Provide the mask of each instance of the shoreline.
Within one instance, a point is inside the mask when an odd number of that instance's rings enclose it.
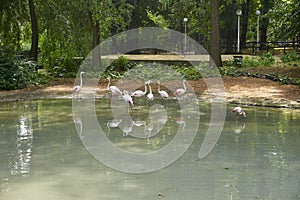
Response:
[[[300,88],[292,85],[280,85],[279,83],[269,80],[246,77],[224,77],[223,79],[225,91],[225,99],[226,103],[244,106],[255,106],[266,107],[283,108],[300,109]],[[0,102],[19,101],[46,99],[72,99],[72,91],[73,85],[71,81],[58,85],[38,87],[32,87],[18,90],[6,91],[0,91]],[[209,102],[214,101],[213,99],[218,97],[213,95],[208,91],[204,80],[199,80],[195,81],[189,81],[199,100]],[[108,98],[108,91],[106,91],[106,79],[99,82],[96,94],[96,99]],[[127,88],[133,87],[128,83]]]

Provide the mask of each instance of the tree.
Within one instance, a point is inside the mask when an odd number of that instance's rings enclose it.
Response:
[[[211,0],[211,7],[210,20],[211,24],[210,37],[210,55],[212,60],[218,68],[222,66],[221,58],[220,39],[219,11],[219,0]]]
[[[269,36],[274,40],[283,40],[294,39],[300,32],[300,21],[299,23],[300,15],[300,1],[298,0],[283,1],[281,0],[274,0],[274,5],[271,10],[268,11],[265,15],[269,18],[270,22],[269,27]]]
[[[233,18],[235,22],[236,17],[237,19],[236,12],[237,8],[236,3],[235,1],[225,5],[225,9],[222,11],[221,16],[221,20],[223,25],[222,28],[221,33],[222,31],[222,41],[226,42],[225,43],[226,48],[225,52],[228,53],[233,53],[234,51],[234,44],[236,40],[237,32],[237,28],[236,23],[233,23]]]
[[[263,18],[262,16],[260,31],[261,29],[261,35],[260,40],[262,44],[263,47],[264,45],[267,41],[267,32],[269,24],[269,19],[266,14]],[[269,12],[269,11],[273,6],[273,0],[263,0],[263,5],[261,9],[263,15]]]
[[[241,48],[245,48],[246,47],[247,35],[248,26],[249,18],[249,12],[251,0],[246,0],[246,2],[242,4],[242,12],[243,14],[241,20]]]
[[[192,1],[181,0],[175,1],[169,0],[168,9],[167,19],[170,25],[169,28],[182,32],[184,31],[183,20],[185,17],[188,18],[187,27],[187,34],[192,38],[203,46],[208,49],[209,47],[210,29],[210,17],[209,0],[190,0]]]
[[[156,0],[147,0],[147,3],[144,2],[146,1],[136,0],[127,0],[127,3],[131,5],[133,8],[130,25],[130,29],[132,29],[147,26],[153,26],[155,25],[152,20],[149,19],[147,13],[147,11],[153,11],[154,13],[158,10],[159,2]]]
[[[101,66],[101,53],[100,49],[98,45],[100,44],[100,24],[99,20],[92,16],[94,15],[92,10],[90,10],[88,11],[91,24],[92,30],[92,39],[93,59],[93,65],[96,66]]]
[[[0,45],[5,47],[6,49],[10,48],[9,49],[14,51],[18,51],[22,50],[22,39],[27,36],[26,35],[26,24],[28,21],[27,5],[26,1],[10,0],[1,0],[0,13]]]
[[[36,16],[35,9],[34,1],[32,0],[28,0],[29,9],[31,22],[31,30],[32,32],[31,41],[30,58],[35,61],[39,60],[38,59],[38,24]]]

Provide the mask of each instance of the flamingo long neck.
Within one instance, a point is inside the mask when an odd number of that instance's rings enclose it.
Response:
[[[109,90],[110,84],[110,78],[108,78],[108,81],[107,90]]]
[[[186,90],[186,88],[185,81],[183,81],[183,85],[185,92]]]
[[[152,90],[150,84],[148,83],[149,88],[150,92],[151,94],[152,92]]]
[[[144,96],[147,92],[147,85],[145,84]]]

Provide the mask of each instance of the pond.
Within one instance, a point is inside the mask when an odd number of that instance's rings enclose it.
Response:
[[[300,199],[300,110],[258,107],[243,107],[247,113],[247,119],[237,118],[231,111],[233,105],[228,105],[223,129],[221,134],[209,154],[203,158],[199,160],[199,150],[204,141],[211,119],[211,104],[199,102],[199,124],[192,127],[197,128],[191,143],[177,159],[163,167],[148,173],[128,173],[111,167],[107,164],[100,162],[86,144],[89,133],[84,131],[86,122],[73,116],[71,100],[39,100],[2,103],[0,110],[0,195],[1,199],[13,200],[18,199],[44,200],[57,199],[118,199],[126,200],[140,199],[144,200],[161,199],[179,200],[212,199],[234,199],[238,200],[255,199]],[[184,133],[188,135],[191,130],[190,119],[184,120],[178,111],[176,101],[164,102],[157,101],[150,105],[141,100],[136,108],[130,112],[130,118],[123,118],[119,119],[113,116],[109,100],[103,99],[96,102],[95,106],[96,116],[103,134],[114,146],[132,154],[141,154],[145,155],[150,152],[158,151],[176,139],[176,134]],[[118,161],[120,165],[124,162],[120,156]]]

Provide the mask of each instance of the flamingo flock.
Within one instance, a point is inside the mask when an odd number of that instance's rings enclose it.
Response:
[[[140,98],[146,95],[148,101],[150,102],[154,100],[154,95],[152,91],[151,85],[152,81],[150,80],[149,80],[144,83],[144,87],[145,87],[144,91],[140,90],[133,91],[129,96],[129,92],[126,90],[121,91],[117,86],[111,85],[111,81],[110,78],[107,78],[108,82],[107,87],[107,91],[110,91],[111,95],[111,97],[116,96],[121,96],[124,100],[126,102],[132,105],[133,105],[133,101],[132,97],[136,98]],[[178,97],[182,97],[185,93],[187,89],[186,86],[186,80],[183,80],[183,88],[179,88],[174,91],[174,96]],[[81,92],[83,81],[82,75],[86,72],[81,72],[80,75],[80,85],[76,85],[73,89],[73,94],[75,94],[75,97],[78,97],[78,94]],[[171,96],[164,90],[161,90],[160,85],[161,87],[160,81],[157,81],[158,87],[158,92],[159,94],[162,99],[167,99]],[[147,95],[147,85],[149,89],[149,93]]]
[[[122,97],[123,100],[130,105],[131,109],[134,104],[133,102],[133,98],[140,98],[146,95],[146,99],[150,102],[152,102],[154,100],[154,96],[151,85],[152,81],[150,80],[146,81],[144,84],[144,91],[140,90],[137,90],[133,91],[130,95],[129,92],[126,90],[125,89],[122,93],[121,91],[118,87],[110,85],[110,80],[108,77],[108,81],[107,90],[110,91],[112,96],[118,96]],[[178,97],[182,97],[185,93],[187,89],[186,86],[186,80],[183,80],[183,88],[180,88],[174,91],[174,96]],[[161,90],[161,86],[160,81],[157,81],[158,87],[158,92],[161,98],[167,100],[170,96],[165,90]],[[149,87],[149,93],[148,91],[147,87],[148,89]]]
[[[154,95],[152,91],[151,85],[150,85],[153,81],[149,80],[144,83],[144,91],[140,90],[133,91],[130,95],[127,90],[123,90],[123,92],[116,86],[111,85],[111,81],[109,77],[108,80],[107,90],[111,92],[111,97],[114,96],[121,96],[124,101],[124,102],[128,103],[131,109],[134,104],[133,99],[132,97],[139,98],[140,98],[146,95],[147,100],[150,102],[154,100]],[[180,98],[186,93],[187,89],[186,84],[186,80],[182,80],[183,88],[179,88],[174,91],[173,95],[176,97]],[[74,86],[72,90],[75,97],[77,98],[79,93],[81,92],[83,84],[83,80],[82,75],[86,72],[81,72],[80,75],[80,85],[78,85]],[[238,106],[239,107],[233,107],[232,112],[236,114],[237,117],[241,117],[246,118],[246,113],[242,108]],[[157,91],[162,99],[167,99],[170,97],[169,95],[165,90],[161,90],[160,85],[160,81],[157,81],[158,86],[158,90]],[[147,85],[149,88],[149,92],[147,95]]]

